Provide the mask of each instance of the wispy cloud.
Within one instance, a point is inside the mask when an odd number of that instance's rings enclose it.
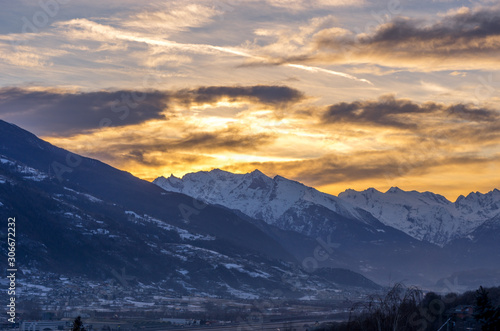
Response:
[[[283,8],[291,10],[303,10],[309,8],[317,8],[340,7],[346,7],[359,6],[363,5],[367,1],[363,0],[263,0],[245,0],[251,2],[266,2],[272,6]]]
[[[268,58],[252,54],[250,51],[240,47],[231,47],[206,44],[181,43],[165,39],[159,39],[149,34],[137,33],[119,29],[108,25],[101,24],[85,19],[77,19],[69,21],[57,23],[58,27],[70,29],[65,32],[72,38],[78,38],[103,41],[116,39],[145,44],[156,47],[162,47],[168,50],[179,51],[190,53],[207,55],[217,53],[222,53],[258,61],[269,61]],[[315,73],[326,73],[366,83],[371,83],[365,79],[361,79],[349,74],[312,66],[302,64],[286,63],[281,63],[286,66]]]
[[[151,3],[146,10],[131,15],[116,22],[122,27],[138,31],[157,34],[164,37],[174,32],[184,31],[206,25],[213,21],[214,17],[221,14],[221,11],[216,8],[209,3],[208,6],[201,3],[183,2],[174,1],[160,4]]]
[[[485,177],[496,176],[497,169],[495,165],[500,161],[500,154],[492,155],[487,157],[476,153],[460,155],[447,154],[440,150],[422,148],[414,148],[408,146],[403,149],[397,149],[381,151],[362,151],[345,154],[338,153],[323,156],[319,158],[284,162],[264,162],[238,163],[226,166],[224,170],[243,173],[258,169],[270,176],[279,175],[296,180],[324,191],[337,194],[348,188],[362,190],[372,186],[383,191],[393,186],[398,186],[407,190],[415,189],[425,191],[431,188],[435,191],[445,192],[450,199],[454,199],[465,191],[479,190],[488,191],[494,188],[494,184]],[[484,177],[474,179],[468,175],[472,171],[481,171]]]

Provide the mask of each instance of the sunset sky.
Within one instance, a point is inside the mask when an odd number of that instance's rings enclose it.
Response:
[[[500,6],[497,1],[423,0],[208,0],[186,1],[72,0],[4,1],[0,15],[0,118],[29,130],[45,140],[76,153],[95,158],[147,180],[172,174],[179,177],[189,172],[219,168],[241,174],[257,169],[270,176],[281,175],[334,195],[349,188],[361,190],[371,187],[384,191],[394,185],[406,190],[431,191],[442,194],[454,201],[458,195],[475,191],[486,192],[500,186]]]

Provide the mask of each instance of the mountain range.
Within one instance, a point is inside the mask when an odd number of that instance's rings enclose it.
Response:
[[[301,211],[312,205],[324,207],[341,216],[361,222],[374,225],[373,217],[385,225],[401,231],[418,240],[443,246],[456,239],[464,238],[487,221],[500,214],[500,191],[496,189],[485,194],[477,192],[466,196],[461,196],[453,203],[441,195],[430,192],[404,191],[394,186],[384,193],[372,188],[360,192],[349,189],[341,193],[338,197],[317,191],[300,183],[277,176],[273,178],[268,177],[258,170],[245,174],[234,174],[216,169],[209,172],[200,172],[187,174],[181,179],[174,176],[157,178],[154,183],[168,191],[187,194],[212,204],[218,204],[238,210],[250,216],[278,226],[284,229],[291,230],[314,236],[320,234],[325,229],[317,228],[318,224],[310,221],[300,215]]]
[[[0,218],[16,217],[19,246],[16,253],[21,272],[26,276],[48,272],[68,276],[78,275],[91,279],[113,278],[117,270],[125,270],[135,284],[150,283],[172,293],[181,294],[246,298],[263,297],[278,293],[290,298],[338,296],[347,293],[374,291],[397,281],[438,289],[450,283],[471,287],[482,285],[499,284],[500,236],[500,192],[495,190],[486,194],[472,193],[453,203],[439,195],[428,192],[406,192],[394,187],[385,193],[372,189],[361,192],[348,190],[336,197],[280,176],[271,178],[257,170],[247,174],[234,174],[220,170],[187,174],[183,178],[161,177],[150,183],[96,160],[77,155],[55,146],[16,126],[0,120]],[[2,254],[7,254],[7,245],[1,243]],[[1,235],[6,235],[6,228],[1,228]]]
[[[157,178],[154,183],[168,191],[186,194],[211,204],[221,205],[278,227],[283,230],[296,232],[312,238],[333,240],[337,244],[336,253],[340,256],[330,259],[330,265],[346,267],[360,272],[382,283],[386,283],[390,277],[408,279],[413,282],[423,281],[420,276],[428,280],[443,277],[448,273],[456,275],[466,271],[484,268],[498,271],[500,246],[492,239],[500,234],[500,192],[496,189],[484,194],[478,192],[459,197],[454,203],[440,195],[430,192],[404,191],[394,186],[384,193],[372,188],[360,192],[349,189],[336,196],[323,193],[297,182],[278,176],[270,178],[258,170],[245,174],[234,174],[216,169],[208,172],[188,173],[180,179],[174,176]],[[493,271],[492,283],[499,282],[498,273]]]
[[[155,185],[96,160],[77,155],[57,147],[14,125],[0,121],[0,217],[6,220],[12,217],[16,218],[16,261],[20,279],[50,274],[57,280],[69,277],[82,277],[89,280],[104,280],[117,278],[116,274],[124,274],[130,286],[149,284],[171,294],[246,298],[248,299],[273,295],[294,298],[335,295],[381,289],[379,285],[363,276],[345,268],[319,268],[304,270],[295,256],[280,242],[300,242],[304,250],[315,248],[314,240],[300,234],[284,231],[221,206],[205,205],[184,194],[166,191]],[[6,241],[0,245],[1,254],[8,255]],[[7,228],[2,226],[0,236],[7,237]]]

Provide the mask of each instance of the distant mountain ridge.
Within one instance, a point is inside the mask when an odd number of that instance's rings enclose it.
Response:
[[[384,193],[371,188],[360,192],[352,190],[348,190],[339,194],[339,198],[367,211],[386,225],[399,229],[417,239],[427,241],[442,246],[452,241],[466,236],[490,219],[500,214],[500,192],[496,189],[484,194],[478,192],[470,193],[467,197],[461,196],[453,203],[442,196],[431,192],[403,191],[397,187],[393,187]]]
[[[156,178],[153,183],[168,191],[182,193],[195,197],[212,204],[219,204],[286,229],[310,235],[318,234],[308,230],[314,227],[306,221],[300,221],[300,214],[313,204],[324,207],[344,217],[357,220],[363,223],[374,224],[374,220],[367,217],[367,213],[385,225],[404,232],[416,239],[443,246],[452,241],[466,236],[488,220],[500,214],[500,192],[496,189],[484,195],[478,192],[459,197],[454,204],[443,196],[430,192],[404,191],[394,186],[384,193],[371,188],[361,192],[349,189],[336,196],[323,193],[297,182],[278,176],[270,178],[258,170],[245,174],[236,174],[216,169],[211,171],[186,174],[182,179],[174,176]]]
[[[201,172],[186,174],[182,179],[172,176],[168,178],[160,177],[152,182],[168,191],[181,193],[198,198],[210,204],[219,204],[232,209],[236,209],[251,217],[263,220],[270,224],[279,224],[287,211],[298,204],[306,205],[312,203],[322,206],[344,217],[362,220],[362,216],[356,208],[336,197],[320,192],[315,189],[280,176],[268,177],[258,170],[245,174],[235,174],[217,169],[207,172]],[[299,228],[302,225],[296,224]]]

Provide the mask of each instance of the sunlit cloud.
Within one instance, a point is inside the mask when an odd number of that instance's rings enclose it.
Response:
[[[158,4],[152,3],[148,9],[138,13],[133,14],[119,22],[122,27],[144,32],[159,34],[163,36],[168,36],[171,32],[184,31],[193,28],[204,26],[212,21],[214,16],[219,15],[221,12],[212,6],[206,6],[199,3],[179,2],[175,1],[173,2]]]
[[[259,169],[270,175],[278,174],[337,193],[346,186],[360,188],[370,182],[378,188],[407,185],[414,178],[432,178],[446,166],[460,172],[483,165],[493,168],[500,156],[500,113],[496,110],[467,104],[417,103],[407,99],[398,99],[390,95],[382,96],[378,99],[335,104],[327,107],[310,106],[311,111],[306,114],[299,112],[307,100],[299,91],[270,87],[214,87],[168,92],[170,118],[166,119],[153,118],[147,121],[118,127],[105,127],[91,133],[86,132],[68,137],[46,137],[53,143],[82,154],[102,159],[118,167],[124,168],[141,177],[150,179],[172,173],[179,176],[191,171],[221,168],[231,171],[244,172]],[[287,108],[297,110],[284,113],[282,118],[277,118],[273,109],[284,95],[289,102]],[[224,109],[234,107],[240,109],[236,115],[226,115]],[[451,183],[440,182],[442,186],[448,185],[450,192],[457,192]],[[185,163],[173,162],[177,157]],[[488,183],[485,179],[481,184],[485,188]],[[272,94],[261,93],[261,89]],[[199,105],[210,105],[209,109]],[[277,91],[288,92],[280,95]]]
[[[269,5],[282,8],[293,10],[302,10],[308,8],[336,7],[360,6],[366,2],[363,0],[266,0],[262,1],[258,0],[245,0],[251,2],[267,2]]]
[[[198,106],[200,110],[205,106],[220,107],[224,105],[234,107],[236,101],[247,105],[260,104],[273,109],[278,109],[302,102],[305,98],[303,93],[295,89],[284,86],[275,86],[258,85],[254,86],[221,86],[201,87],[193,89],[184,89],[176,91],[136,91],[130,90],[86,92],[71,91],[59,89],[27,88],[0,88],[0,115],[6,120],[18,123],[41,135],[68,136],[98,130],[109,126],[120,127],[144,123],[151,120],[168,120],[172,117],[177,116],[174,111],[191,111],[191,106]]]
[[[390,11],[387,1],[305,0],[150,1],[146,4],[128,0],[90,1],[62,6],[59,13],[34,30],[22,25],[41,9],[38,3],[23,1],[24,7],[9,15],[22,15],[0,22],[0,117],[32,131],[55,144],[81,154],[97,158],[148,180],[172,173],[179,176],[189,172],[217,168],[246,173],[257,168],[268,174],[285,176],[335,194],[349,187],[359,189],[374,186],[382,190],[395,185],[407,189],[433,190],[448,196],[473,190],[489,190],[498,176],[497,168],[500,142],[500,71],[498,54],[500,50],[500,9],[493,0],[476,1],[468,8],[451,1],[425,1],[425,6],[402,5],[399,12]]]
[[[320,158],[305,160],[282,162],[258,162],[233,164],[224,168],[224,170],[244,173],[259,169],[270,176],[278,175],[297,180],[326,192],[337,194],[349,188],[363,190],[369,187],[374,187],[382,191],[394,186],[409,190],[415,189],[426,192],[431,187],[436,191],[445,192],[449,199],[454,200],[465,191],[480,190],[484,192],[493,189],[495,184],[488,178],[495,177],[498,170],[497,164],[500,159],[500,154],[489,157],[483,157],[476,155],[457,157],[442,155],[436,150],[422,154],[423,148],[412,150],[410,146],[409,149],[376,152],[372,151],[344,154],[326,155]],[[472,179],[467,174],[476,171],[483,174]]]

